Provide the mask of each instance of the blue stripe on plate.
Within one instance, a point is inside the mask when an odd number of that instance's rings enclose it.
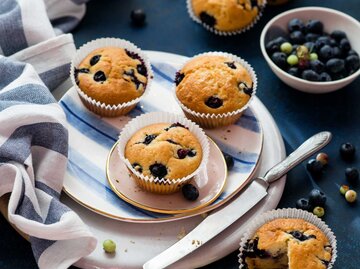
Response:
[[[148,217],[157,218],[162,215],[157,215],[151,212],[146,211],[131,205],[124,201],[119,198],[112,190],[108,185],[106,178],[105,171],[99,168],[94,164],[74,149],[70,147],[69,150],[69,160],[68,171],[75,177],[83,181],[91,190],[96,191],[103,200],[110,203],[118,208],[131,214],[135,217]]]
[[[157,67],[153,64],[152,63],[152,68],[154,72],[154,73],[158,75],[158,77],[156,77],[155,75],[154,80],[156,80],[156,78],[160,77],[169,82],[172,84],[173,84],[173,79],[171,75],[166,74],[162,71],[165,68],[163,67],[168,68],[166,67],[170,65],[162,65],[162,69],[160,66],[159,68]],[[161,68],[162,70],[160,70]]]

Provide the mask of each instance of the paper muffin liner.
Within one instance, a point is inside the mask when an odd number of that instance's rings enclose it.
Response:
[[[138,116],[125,125],[120,134],[117,149],[121,159],[126,165],[130,172],[132,177],[141,188],[147,191],[162,194],[167,194],[177,192],[185,184],[191,181],[193,177],[201,175],[202,177],[207,178],[207,168],[206,168],[209,156],[209,141],[203,130],[196,124],[180,115],[163,112],[152,112]],[[193,172],[185,177],[177,179],[156,178],[151,176],[145,176],[134,169],[131,164],[125,156],[125,148],[128,141],[136,132],[142,128],[157,123],[179,123],[187,127],[192,134],[198,139],[202,149],[202,159],[198,168]]]
[[[231,36],[240,34],[250,29],[258,22],[262,15],[264,9],[267,3],[267,0],[263,0],[263,4],[259,7],[258,8],[258,13],[257,15],[250,24],[246,25],[241,28],[237,30],[231,31],[224,31],[218,30],[205,24],[197,17],[192,8],[191,0],[187,0],[186,3],[188,13],[192,20],[202,25],[204,28],[213,33],[222,36]]]
[[[178,98],[176,94],[176,86],[174,82],[174,91],[175,99],[178,103],[186,116],[188,118],[197,123],[204,128],[216,128],[233,124],[240,118],[243,113],[249,106],[253,99],[256,94],[257,86],[257,77],[255,72],[249,63],[241,58],[232,54],[223,52],[216,52],[209,52],[203,53],[196,55],[185,62],[179,69],[180,70],[188,63],[198,57],[206,55],[211,55],[222,56],[227,57],[236,62],[242,65],[248,72],[253,82],[252,89],[253,87],[253,91],[249,100],[244,106],[237,110],[225,113],[215,114],[217,113],[202,113],[194,111],[189,108],[183,104]]]
[[[129,41],[117,38],[99,38],[91,41],[81,46],[77,51],[74,57],[71,62],[70,74],[70,78],[73,85],[77,91],[81,100],[86,107],[91,111],[101,116],[110,117],[114,117],[124,115],[131,111],[141,99],[145,97],[148,92],[149,91],[153,76],[153,72],[148,57],[135,45]],[[88,54],[97,49],[103,47],[117,47],[122,48],[135,53],[142,59],[145,66],[147,70],[147,82],[144,89],[144,93],[139,97],[128,102],[114,105],[107,104],[96,100],[89,96],[77,86],[75,79],[75,69]]]
[[[322,231],[328,239],[330,244],[332,248],[332,256],[330,262],[327,267],[327,269],[332,269],[337,257],[337,243],[336,238],[334,234],[324,221],[315,215],[309,212],[303,210],[292,208],[285,208],[283,209],[278,209],[269,211],[262,214],[255,218],[247,227],[247,232],[243,236],[240,242],[240,246],[239,250],[240,252],[238,256],[239,260],[239,268],[246,268],[244,264],[245,261],[241,258],[244,247],[249,238],[250,240],[258,229],[263,225],[273,220],[281,218],[294,219],[302,219],[314,225]]]

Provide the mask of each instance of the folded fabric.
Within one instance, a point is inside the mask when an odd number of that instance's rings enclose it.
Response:
[[[48,89],[54,89],[68,77],[70,60],[75,50],[74,42],[70,34],[55,35],[75,26],[84,14],[84,1],[76,0],[47,1],[39,0],[0,0],[0,55],[0,73],[1,77],[0,84],[0,196],[11,192],[8,208],[8,219],[18,228],[29,236],[35,258],[40,268],[49,269],[67,268],[76,261],[92,252],[96,245],[96,240],[87,227],[76,214],[59,201],[65,171],[67,163],[68,137],[65,114]],[[55,31],[49,17],[57,28]]]

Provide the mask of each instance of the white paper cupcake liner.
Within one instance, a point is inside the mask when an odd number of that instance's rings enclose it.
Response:
[[[256,94],[257,86],[257,77],[255,72],[249,63],[241,58],[235,55],[228,53],[214,51],[216,52],[209,52],[203,53],[196,55],[185,62],[179,69],[180,70],[189,62],[193,60],[198,57],[206,55],[211,55],[222,56],[227,57],[236,62],[242,65],[248,72],[253,82],[252,89],[253,87],[253,91],[249,100],[246,105],[237,110],[225,113],[216,114],[214,113],[202,113],[194,111],[187,107],[177,98],[176,91],[176,86],[174,82],[174,91],[175,99],[178,103],[187,117],[193,121],[197,123],[204,128],[216,128],[233,124],[240,118],[243,113],[249,106],[253,99]]]
[[[140,100],[146,96],[150,88],[153,76],[153,72],[148,57],[135,45],[129,41],[117,38],[99,38],[91,41],[81,46],[77,51],[71,63],[70,74],[70,78],[73,85],[77,91],[82,101],[87,108],[97,114],[102,116],[113,117],[127,114],[127,113],[133,109]],[[76,83],[75,78],[75,69],[88,54],[97,49],[103,47],[117,47],[122,48],[135,53],[142,59],[144,63],[147,70],[147,82],[144,89],[144,93],[139,97],[128,102],[115,105],[110,105],[96,100],[92,98],[80,89]]]
[[[250,29],[258,22],[262,15],[262,13],[268,1],[264,0],[263,0],[263,4],[259,7],[258,13],[251,23],[237,30],[231,31],[221,31],[209,26],[208,25],[203,23],[195,14],[192,8],[191,0],[187,0],[186,4],[188,13],[192,20],[202,25],[204,28],[213,33],[222,36],[231,36],[240,34]]]
[[[144,189],[148,191],[162,194],[175,192],[179,190],[181,186],[189,182],[194,176],[199,175],[207,177],[207,170],[206,168],[209,156],[209,141],[203,130],[197,125],[189,120],[180,115],[163,112],[151,112],[139,116],[130,121],[122,130],[119,136],[119,141],[117,149],[121,159],[126,165],[131,172],[137,184]],[[198,168],[192,173],[185,177],[177,179],[170,179],[162,178],[162,179],[146,176],[136,171],[125,157],[124,153],[126,145],[129,140],[136,132],[142,128],[157,123],[179,123],[187,127],[192,134],[197,138],[202,148],[202,160]]]
[[[337,257],[337,243],[336,238],[334,234],[324,221],[323,222],[320,218],[313,214],[303,210],[292,208],[286,208],[284,209],[278,209],[269,211],[262,214],[255,218],[247,227],[247,232],[243,236],[240,242],[239,255],[239,268],[245,268],[244,262],[241,257],[241,254],[248,239],[251,239],[258,229],[263,225],[275,219],[283,218],[294,219],[302,219],[314,225],[322,231],[328,239],[330,244],[332,248],[332,256],[330,262],[327,267],[327,269],[332,269]]]

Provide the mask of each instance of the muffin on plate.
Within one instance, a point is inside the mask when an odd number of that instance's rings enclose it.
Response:
[[[133,135],[126,145],[125,152],[125,158],[127,158],[135,170],[146,176],[151,176],[157,178],[177,179],[182,178],[194,172],[199,167],[202,157],[202,151],[200,143],[197,139],[186,127],[179,123],[167,124],[169,123],[159,123],[147,126],[141,129]]]
[[[117,116],[125,114],[133,108],[142,96],[148,86],[152,76],[150,66],[137,47],[128,41],[117,39],[99,39],[91,42],[80,48],[73,62],[72,78],[74,81],[80,97],[87,108],[96,113],[103,116]]]
[[[258,20],[261,15],[262,10],[266,4],[266,0],[188,0],[188,8],[191,16],[197,21],[202,23],[207,29],[219,34],[236,34],[248,29]]]
[[[170,113],[162,112],[151,112],[139,116],[130,121],[123,129],[119,137],[118,146],[118,152],[121,159],[126,165],[130,173],[136,184],[146,191],[163,194],[178,192],[184,184],[188,183],[196,176],[207,177],[206,172],[206,166],[209,155],[209,144],[207,136],[199,126],[182,116]]]
[[[239,258],[240,268],[253,269],[280,269],[284,268],[293,269],[331,269],[337,256],[336,238],[328,226],[319,218],[313,214],[303,210],[290,208],[273,210],[260,215],[253,220],[248,227],[246,232],[241,241]]]
[[[175,78],[176,90],[176,97],[185,113],[186,116],[198,123],[203,127],[212,128],[234,123],[241,115],[246,108],[256,89],[256,77],[252,69],[246,62],[239,58],[229,54],[223,53],[205,53],[195,57],[187,62],[177,73]]]
[[[332,249],[328,239],[322,231],[312,224],[307,222],[302,219],[275,219],[260,227],[254,235],[245,246],[243,252],[243,258],[248,269],[263,268],[263,269],[270,268],[309,269],[326,269],[330,262]]]

